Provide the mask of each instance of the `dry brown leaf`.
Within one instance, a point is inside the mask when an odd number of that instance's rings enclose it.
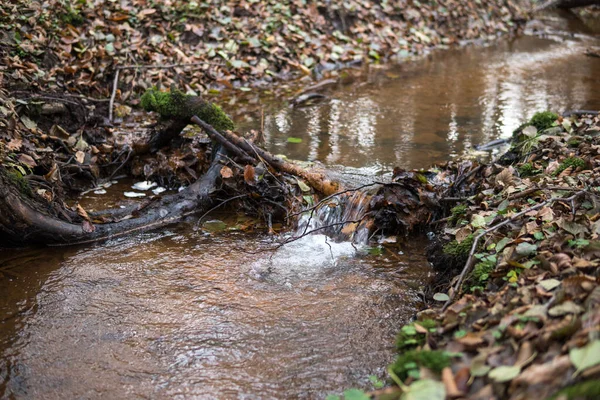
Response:
[[[509,186],[513,183],[514,179],[514,168],[511,166],[509,166],[496,175],[495,180],[496,185],[500,185],[504,187],[508,187]]]
[[[11,139],[7,144],[7,146],[8,150],[13,151],[18,151],[21,149],[22,143],[23,142],[22,139]]]
[[[83,218],[85,220],[90,221],[90,218],[88,214],[83,207],[79,204],[77,204],[76,207],[77,214]]]
[[[570,369],[571,365],[568,355],[564,355],[559,357],[558,357],[547,363],[543,364],[535,364],[521,372],[521,374],[514,379],[512,384],[513,386],[524,385],[532,386],[544,383],[550,383],[554,381],[562,382],[565,378],[565,374]]]
[[[26,154],[19,154],[18,158],[17,158],[20,163],[25,165],[29,167],[29,168],[33,168],[37,166],[37,164],[34,159],[30,156]]]
[[[225,179],[231,178],[233,176],[233,172],[231,168],[227,166],[223,166],[220,171],[221,177]]]
[[[452,371],[450,367],[445,367],[442,371],[442,381],[445,387],[447,397],[452,398],[456,398],[461,396],[464,394],[458,390]]]
[[[245,166],[244,171],[244,179],[246,183],[250,185],[254,185],[255,181],[256,181],[255,170],[253,166],[249,164]]]
[[[85,158],[85,153],[82,151],[77,151],[75,155],[75,158],[78,163],[81,164],[84,162]]]

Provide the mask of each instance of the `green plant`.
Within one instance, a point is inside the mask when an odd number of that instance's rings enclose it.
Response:
[[[393,372],[402,380],[404,380],[410,376],[416,379],[419,378],[419,369],[422,367],[427,368],[436,373],[441,373],[442,369],[450,365],[450,356],[447,352],[440,350],[429,351],[419,350],[410,350],[399,355],[394,363],[390,367]]]
[[[528,123],[527,125],[534,126],[540,132],[553,126],[558,118],[558,115],[552,112],[548,111],[541,112],[535,113]]]
[[[582,159],[578,157],[569,157],[562,161],[562,162],[554,173],[555,176],[557,176],[562,173],[562,172],[568,168],[573,167],[573,169],[581,168],[585,168],[586,164],[585,160]]]
[[[455,225],[460,219],[460,218],[465,216],[468,209],[467,205],[463,204],[454,207],[450,210],[451,214],[450,222]]]
[[[527,177],[536,175],[540,173],[542,171],[539,169],[535,169],[532,163],[524,163],[517,168],[520,176],[523,177]]]
[[[575,248],[580,249],[587,247],[590,243],[588,240],[584,239],[573,239],[575,240],[570,240],[568,241],[568,245]]]
[[[587,381],[581,382],[568,387],[561,390],[553,396],[551,398],[552,400],[560,398],[565,398],[569,400],[580,399],[595,399],[600,398],[600,380],[596,379],[592,379]]]
[[[474,235],[472,234],[468,236],[460,243],[458,241],[454,240],[446,244],[443,248],[443,253],[449,256],[457,258],[466,258],[470,251],[474,241]]]
[[[412,323],[406,325],[401,328],[396,338],[396,348],[400,350],[419,346],[425,343],[426,336],[424,333],[418,333],[414,325],[416,323]],[[428,330],[434,329],[437,327],[437,323],[433,320],[429,319],[424,320],[415,322],[424,328]]]

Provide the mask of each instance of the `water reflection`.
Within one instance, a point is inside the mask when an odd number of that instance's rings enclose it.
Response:
[[[584,56],[585,48],[600,43],[598,35],[564,33],[559,29],[573,22],[551,19],[535,28],[548,33],[502,41],[485,48],[473,47],[435,53],[414,63],[406,63],[391,69],[377,70],[351,85],[339,84],[329,100],[304,108],[291,108],[286,105],[272,105],[265,118],[265,134],[271,151],[287,155],[292,158],[359,167],[377,164],[385,166],[424,167],[463,153],[467,148],[499,138],[506,138],[524,121],[540,110],[600,109],[600,59]],[[302,138],[302,143],[288,143],[289,136]]]

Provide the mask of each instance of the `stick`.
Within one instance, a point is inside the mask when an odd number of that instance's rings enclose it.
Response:
[[[224,145],[227,149],[231,151],[243,161],[248,164],[255,164],[256,160],[252,157],[245,151],[230,141],[224,136],[210,125],[203,121],[196,116],[191,117],[191,121],[202,127],[213,140],[217,141]]]
[[[120,69],[120,67],[117,67],[115,74],[111,95],[109,103],[109,121],[112,125],[113,119],[113,111],[114,101],[118,84],[119,75]]]
[[[557,201],[573,202],[578,197],[583,194],[588,193],[587,190],[581,190],[571,196],[566,198],[553,198],[521,211],[514,215],[478,234],[474,240],[466,263],[462,271],[454,288],[454,290],[449,299],[442,308],[442,311],[445,311],[447,307],[451,304],[454,298],[461,288],[464,278],[469,271],[473,262],[475,252],[476,252],[480,239],[487,234],[492,232],[502,227],[528,213],[548,205]]]

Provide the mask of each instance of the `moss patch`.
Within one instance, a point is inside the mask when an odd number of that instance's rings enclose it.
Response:
[[[439,350],[432,351],[416,350],[410,350],[399,355],[395,362],[391,366],[392,371],[401,379],[404,380],[410,376],[416,379],[419,379],[419,369],[422,367],[427,368],[436,373],[441,373],[442,369],[450,365],[451,359],[447,352]]]
[[[573,167],[574,170],[578,168],[584,168],[586,165],[586,161],[578,157],[569,157],[562,161],[562,162],[554,173],[555,176],[557,176],[561,173],[568,168]]]
[[[468,209],[467,205],[462,204],[464,205],[458,205],[454,207],[450,210],[451,214],[450,222],[453,224],[457,224],[460,219],[460,218],[465,216]]]
[[[540,132],[553,126],[557,119],[558,119],[558,115],[552,112],[548,111],[540,112],[535,114],[530,120],[528,124],[535,127]]]
[[[15,169],[7,170],[7,176],[11,183],[15,185],[21,193],[31,197],[32,193],[29,183],[23,176],[20,172]]]
[[[141,98],[141,106],[147,111],[153,111],[157,112],[165,119],[190,119],[194,114],[207,123],[211,125],[218,131],[233,130],[235,126],[232,120],[223,111],[220,107],[212,103],[204,101],[197,97],[187,95],[180,91],[175,89],[170,92],[164,92],[153,88],[146,91]]]
[[[565,398],[569,400],[580,399],[595,399],[600,398],[600,380],[591,380],[575,384],[560,391],[552,397],[552,399]]]
[[[451,241],[443,247],[443,252],[447,255],[452,257],[461,258],[467,258],[470,251],[474,241],[474,236],[472,234],[468,236],[460,243],[455,240]]]
[[[524,163],[517,168],[520,176],[523,178],[533,176],[538,174],[542,171],[535,168],[532,163]]]

